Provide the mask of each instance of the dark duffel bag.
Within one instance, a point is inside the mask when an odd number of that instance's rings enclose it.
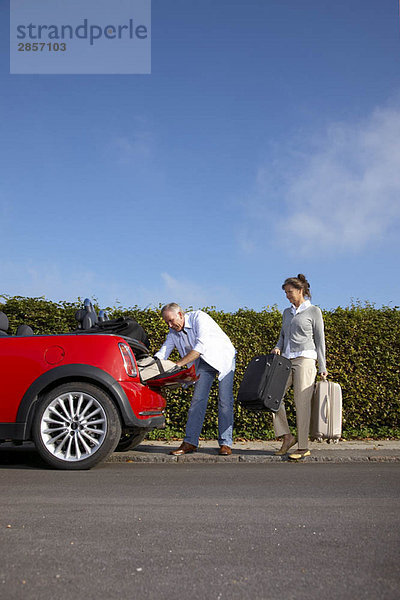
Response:
[[[277,354],[269,354],[254,357],[246,368],[238,393],[238,400],[244,408],[251,410],[268,410],[274,412],[279,410],[285,391],[286,386],[291,372],[291,363],[289,359]]]
[[[129,344],[137,356],[146,356],[150,347],[150,341],[143,327],[130,317],[120,317],[115,319],[109,320],[104,310],[101,310],[98,316],[89,298],[84,299],[84,307],[76,311],[75,316],[78,323],[78,329],[72,333],[93,334],[113,334],[128,338],[133,341]]]
[[[128,318],[121,317],[119,318],[97,323],[87,332],[89,333],[105,333],[118,335],[138,340],[144,344],[148,349],[150,346],[150,341],[143,327],[137,323],[134,319],[127,317]]]

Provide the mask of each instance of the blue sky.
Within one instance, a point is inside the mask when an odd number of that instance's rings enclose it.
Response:
[[[58,301],[95,296],[101,305],[148,306],[175,300],[186,307],[214,306],[232,312],[243,306],[258,310],[267,305],[287,305],[280,285],[285,278],[304,271],[310,281],[315,303],[326,309],[349,305],[352,299],[393,306],[399,306],[400,204],[400,54],[399,9],[397,0],[152,0],[152,75],[9,75],[9,2],[0,0],[0,294],[39,296]]]

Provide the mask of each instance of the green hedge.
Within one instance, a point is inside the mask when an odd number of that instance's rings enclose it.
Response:
[[[343,436],[347,438],[362,437],[400,437],[400,313],[398,308],[383,307],[378,309],[367,303],[324,312],[327,352],[327,366],[330,378],[341,384],[343,391]],[[209,308],[203,309],[215,319],[231,339],[237,350],[237,364],[234,388],[236,394],[246,365],[254,355],[266,353],[273,347],[278,337],[281,324],[281,314],[276,307],[269,307],[259,312],[249,309],[241,309],[234,313],[228,313]],[[0,296],[0,309],[6,313],[10,322],[10,332],[14,333],[18,324],[27,322],[38,334],[63,333],[76,329],[75,311],[82,306],[81,298],[75,303],[63,302],[57,303],[41,298],[32,298]],[[107,307],[111,319],[122,315],[134,317],[146,330],[151,341],[151,349],[154,353],[161,345],[167,332],[167,328],[158,311],[153,309],[141,309],[136,307]],[[267,439],[274,438],[271,415],[244,411],[236,402],[235,409],[235,439]],[[167,418],[167,429],[153,432],[153,438],[183,437],[191,390],[168,391]],[[204,438],[217,438],[217,383],[212,389],[203,430]],[[296,420],[290,391],[286,403],[289,422],[294,428]]]

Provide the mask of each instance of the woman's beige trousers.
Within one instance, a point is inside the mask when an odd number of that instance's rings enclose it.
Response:
[[[311,410],[311,401],[313,393],[316,374],[316,363],[314,359],[300,357],[291,360],[292,366],[291,374],[286,387],[285,394],[291,385],[293,385],[295,406],[296,410],[297,431],[298,449],[307,449],[310,424]],[[284,402],[282,402],[281,406],[277,413],[273,414],[274,429],[276,437],[279,437],[290,432],[287,420]]]

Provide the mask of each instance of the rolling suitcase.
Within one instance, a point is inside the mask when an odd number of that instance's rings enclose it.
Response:
[[[290,360],[280,355],[274,354],[255,356],[246,368],[238,393],[238,400],[244,408],[251,410],[269,410],[276,413],[279,409],[285,392],[286,385],[291,372],[291,364]]]
[[[325,439],[329,442],[332,440],[337,443],[341,437],[342,429],[342,391],[339,384],[329,381],[320,381],[315,384],[314,393],[312,399],[311,415],[310,434],[310,439],[320,441]]]

